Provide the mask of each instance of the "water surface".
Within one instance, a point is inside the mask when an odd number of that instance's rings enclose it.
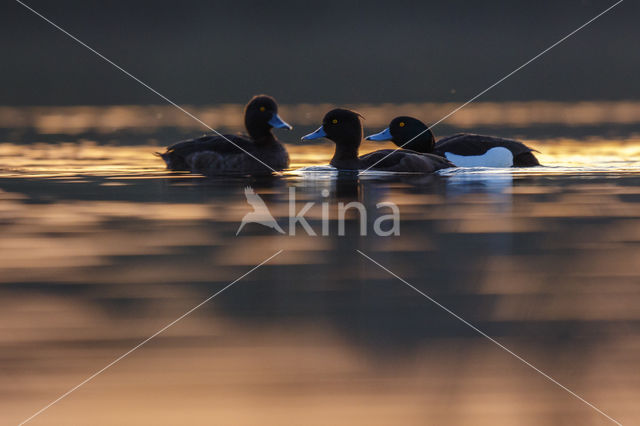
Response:
[[[270,179],[208,178],[167,171],[152,153],[171,141],[199,133],[194,125],[165,107],[5,109],[0,122],[0,364],[0,421],[15,425],[279,250],[283,253],[36,418],[31,424],[143,424],[324,425],[328,424],[603,425],[611,422],[358,254],[360,250],[476,326],[623,424],[634,424],[640,417],[640,175],[640,135],[636,104],[480,105],[436,133],[471,130],[522,138],[539,150],[544,167],[517,170],[452,169],[433,176],[341,176],[288,172]],[[294,237],[252,224],[235,236],[241,218],[249,211],[243,189],[250,184],[282,225],[287,225],[290,187],[296,190],[296,209],[315,202],[306,217],[318,235],[322,229],[322,203],[328,203],[331,235],[311,237],[299,226]],[[294,141],[318,123],[325,106],[284,106],[282,116],[296,126],[294,133],[280,133],[292,157],[292,170],[327,163],[333,149],[330,143],[304,145]],[[400,236],[379,237],[371,233],[379,202],[396,202],[401,212]],[[337,204],[357,200],[367,206],[367,236],[361,236],[358,216],[349,215],[344,236],[337,236]],[[204,119],[224,131],[237,131],[239,106],[203,108]],[[401,106],[361,106],[369,131],[383,127]],[[362,152],[391,146],[366,142]]]

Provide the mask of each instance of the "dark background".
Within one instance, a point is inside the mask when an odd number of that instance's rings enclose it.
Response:
[[[176,102],[189,104],[242,103],[255,93],[271,93],[282,103],[305,102],[358,103],[362,102],[465,101],[614,3],[614,0],[539,0],[533,3],[508,0],[478,1],[382,1],[360,2],[338,1],[229,1],[225,0],[145,1],[112,1],[106,2],[25,0],[28,4]],[[2,51],[0,105],[147,104],[164,102],[14,1],[8,0],[0,4],[0,46]],[[627,0],[618,7],[483,97],[482,100],[611,100],[639,98],[640,30],[638,1]]]

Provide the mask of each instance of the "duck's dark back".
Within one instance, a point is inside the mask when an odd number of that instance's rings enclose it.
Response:
[[[160,154],[170,170],[190,170],[190,166],[187,162],[187,158],[191,155],[197,152],[212,151],[222,154],[229,154],[237,152],[242,152],[241,148],[248,152],[252,153],[255,149],[255,145],[245,137],[237,135],[224,135],[224,137],[216,135],[205,135],[198,138],[181,141],[170,146],[164,153]]]
[[[438,155],[443,155],[446,151],[458,155],[482,155],[488,150],[495,147],[504,147],[510,150],[515,155],[535,151],[521,142],[515,140],[491,136],[461,133],[445,137],[436,142],[434,153]]]

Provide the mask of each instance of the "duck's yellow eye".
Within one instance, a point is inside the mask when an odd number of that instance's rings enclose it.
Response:
[[[332,124],[337,124],[338,122],[338,120],[337,119],[333,119],[332,122]]]
[[[262,112],[264,112],[266,109],[266,107],[262,106],[258,109]]]
[[[399,125],[399,127],[404,127],[405,125],[405,123],[404,122],[400,122]]]

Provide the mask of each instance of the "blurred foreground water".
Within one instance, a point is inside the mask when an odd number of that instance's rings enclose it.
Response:
[[[610,425],[609,421],[355,252],[361,250],[622,423],[635,424],[640,418],[640,153],[639,107],[634,104],[532,104],[479,104],[452,125],[434,129],[440,135],[469,129],[522,138],[539,150],[544,167],[518,170],[453,169],[434,176],[340,176],[291,172],[269,179],[215,179],[167,172],[153,153],[172,141],[201,133],[194,124],[165,107],[64,108],[43,110],[4,108],[0,127],[0,424],[17,424],[274,253],[284,250],[279,256],[33,420],[30,424],[157,425],[192,424],[264,425],[389,424],[514,425]],[[296,209],[315,201],[306,217],[317,234],[321,231],[321,203],[329,202],[330,236],[311,236],[298,226],[296,236],[282,235],[253,223],[234,235],[243,216],[250,211],[243,191],[250,184],[284,227],[289,213],[289,188],[296,188]],[[301,144],[298,137],[317,125],[328,106],[283,107],[282,117],[297,127],[292,133],[278,133],[288,144],[293,168],[326,164],[333,150],[331,143]],[[378,202],[396,202],[401,212],[400,236],[378,237],[371,232]],[[337,236],[337,203],[358,200],[368,207],[367,236],[361,236],[355,214],[347,223],[345,236]],[[239,131],[239,105],[203,109],[204,120],[224,131]],[[369,131],[382,128],[402,106],[361,106]],[[154,108],[162,111],[152,121],[140,120]],[[436,113],[424,106],[416,107],[425,119]],[[362,151],[391,147],[365,142]]]

